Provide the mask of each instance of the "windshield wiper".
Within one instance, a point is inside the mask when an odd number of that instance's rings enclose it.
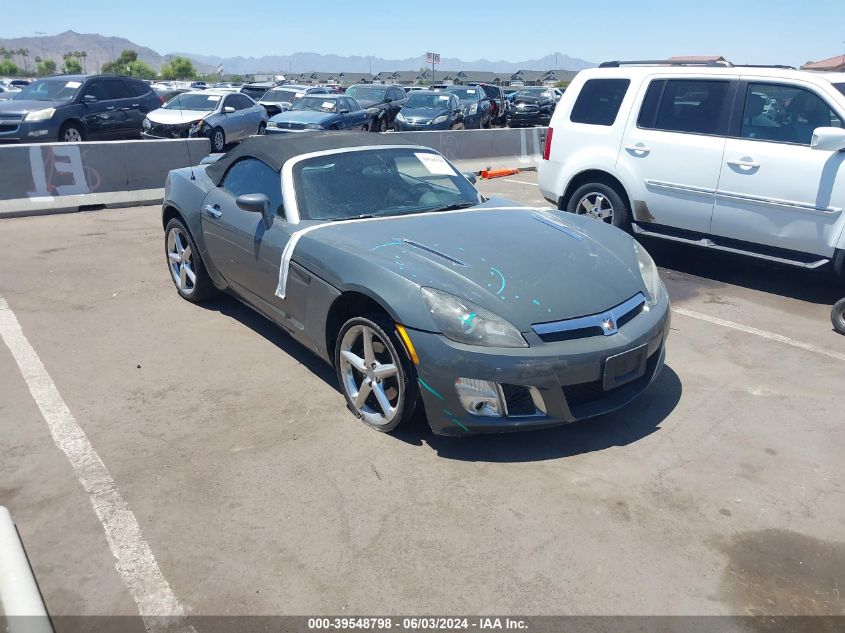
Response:
[[[374,214],[362,214],[360,215],[350,216],[330,219],[329,221],[334,222],[347,220],[360,219],[364,219],[376,217]]]
[[[428,212],[436,212],[457,210],[471,207],[476,206],[480,203],[477,202],[466,202],[462,203],[456,203],[451,205],[447,205],[442,207],[437,207],[425,210]]]

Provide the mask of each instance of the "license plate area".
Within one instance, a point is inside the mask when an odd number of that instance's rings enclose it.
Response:
[[[617,355],[607,358],[605,362],[603,384],[604,391],[609,391],[642,377],[645,373],[647,362],[648,343],[641,346]]]

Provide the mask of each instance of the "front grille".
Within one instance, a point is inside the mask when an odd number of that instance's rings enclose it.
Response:
[[[17,130],[23,118],[19,115],[12,115],[14,116],[6,115],[7,116],[0,115],[0,132],[4,132],[6,133],[11,132]]]
[[[529,388],[525,386],[505,384],[501,384],[502,391],[505,399],[508,416],[526,416],[536,414],[536,408],[530,392]]]
[[[289,129],[298,130],[305,129],[305,123],[291,122],[281,121],[279,122],[275,122],[275,127],[279,129]]]
[[[164,138],[187,138],[189,135],[189,130],[193,123],[174,125],[169,125],[152,123],[151,127],[147,129],[147,133],[153,136]]]
[[[543,342],[557,342],[612,334],[619,331],[622,327],[630,322],[643,311],[646,301],[645,297],[639,293],[627,301],[605,312],[556,322],[533,324],[532,328]],[[616,329],[610,329],[606,332],[603,324],[608,325],[612,322]]]

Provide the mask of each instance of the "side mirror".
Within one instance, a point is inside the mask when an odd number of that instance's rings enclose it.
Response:
[[[810,146],[814,149],[825,151],[841,151],[845,150],[845,129],[832,127],[821,127],[814,130]]]
[[[463,174],[462,174],[467,180],[473,184],[476,184],[477,180],[477,175],[473,172],[463,172]]]
[[[223,111],[224,114],[230,114],[236,112],[236,109],[232,106],[224,106]]]
[[[82,99],[84,103],[96,103],[98,100],[96,96],[88,94],[85,94]]]
[[[344,108],[339,111],[340,114],[347,114],[351,111],[347,108]]]
[[[261,213],[265,229],[269,229],[273,222],[273,216],[270,209],[270,202],[267,195],[260,193],[254,193],[250,194],[244,194],[236,198],[236,205],[241,209],[250,212]]]

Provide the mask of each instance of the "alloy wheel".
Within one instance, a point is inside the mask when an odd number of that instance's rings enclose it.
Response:
[[[597,192],[590,192],[581,198],[576,208],[576,212],[607,223],[612,224],[613,218],[613,207],[611,202],[608,197],[601,193]]]
[[[82,140],[80,132],[74,127],[70,127],[65,130],[63,140],[66,142],[81,142]]]
[[[167,235],[167,250],[168,264],[173,280],[180,292],[186,295],[193,294],[195,287],[196,277],[193,252],[187,237],[178,227],[173,227]]]
[[[219,152],[224,150],[224,140],[223,131],[217,130],[214,134],[212,143],[214,150]]]
[[[372,426],[384,426],[390,424],[400,412],[404,391],[399,372],[400,360],[394,356],[390,348],[375,330],[365,325],[355,325],[345,332],[341,342],[340,361],[340,370],[342,387],[359,416]]]

